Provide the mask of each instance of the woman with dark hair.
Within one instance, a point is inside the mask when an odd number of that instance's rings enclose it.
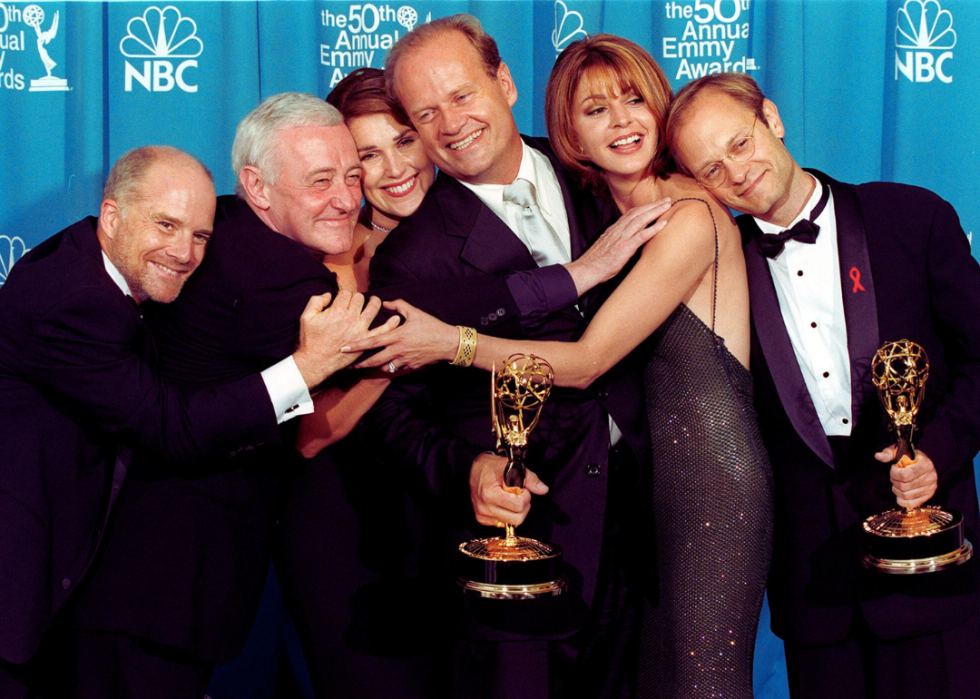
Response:
[[[633,268],[598,312],[581,339],[576,343],[513,341],[479,335],[474,365],[487,369],[516,351],[544,356],[554,367],[556,385],[586,387],[649,337],[650,352],[644,377],[654,459],[647,480],[647,531],[657,576],[644,600],[637,690],[642,697],[751,697],[754,642],[769,563],[772,526],[772,475],[752,407],[752,382],[748,370],[750,342],[749,298],[739,233],[730,214],[693,179],[672,172],[665,132],[672,88],[651,56],[635,43],[610,35],[598,35],[572,43],[557,59],[546,91],[546,117],[551,143],[563,164],[602,196],[609,196],[626,216],[631,208],[668,197],[675,203],[660,219],[667,225],[644,248]],[[352,351],[388,344],[388,348],[362,365],[400,359],[404,350],[398,341],[412,326],[352,346]],[[477,512],[479,522],[492,525],[503,512]],[[734,147],[750,147],[750,135]],[[445,327],[446,343],[457,329]]]
[[[368,439],[355,425],[392,381],[393,371],[354,370],[314,397],[315,412],[300,418],[296,447],[305,458],[297,467],[297,475],[288,481],[279,526],[275,563],[284,595],[302,645],[315,694],[319,697],[431,697],[434,693],[431,645],[425,617],[427,589],[418,578],[418,553],[423,517],[397,477],[374,459]],[[382,70],[368,68],[355,71],[340,82],[326,99],[341,112],[354,138],[363,169],[361,183],[365,200],[349,252],[324,256],[323,263],[337,275],[339,288],[367,292],[369,266],[376,248],[404,217],[415,211],[435,177],[435,169],[423,151],[417,135],[399,106],[386,97]],[[422,354],[419,365],[442,358]]]
[[[383,71],[371,67],[355,71],[340,81],[327,97],[327,101],[340,111],[355,141],[363,168],[361,184],[365,202],[359,222],[354,234],[354,244],[348,253],[325,260],[326,265],[337,274],[342,288],[355,283],[359,291],[366,292],[368,265],[375,249],[401,220],[416,210],[435,177],[435,167],[426,155],[417,134],[399,105],[386,95]]]

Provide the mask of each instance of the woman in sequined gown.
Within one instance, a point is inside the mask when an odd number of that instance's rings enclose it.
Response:
[[[646,532],[657,580],[649,582],[643,603],[637,696],[679,699],[751,697],[754,644],[769,563],[772,528],[772,476],[752,407],[752,385],[749,373],[749,299],[739,233],[731,217],[694,179],[670,172],[664,132],[672,89],[653,58],[636,44],[614,36],[598,35],[572,44],[557,59],[546,92],[546,116],[552,144],[562,163],[602,195],[610,196],[627,218],[634,207],[669,197],[674,205],[657,223],[664,228],[645,247],[636,264],[592,320],[584,336],[577,343],[508,341],[480,335],[475,365],[487,369],[515,352],[536,353],[554,365],[556,384],[584,388],[650,336],[650,352],[644,375],[654,459],[648,477]],[[448,360],[456,351],[456,328],[444,328]],[[390,359],[390,347],[376,361]],[[381,336],[378,345],[394,340]]]

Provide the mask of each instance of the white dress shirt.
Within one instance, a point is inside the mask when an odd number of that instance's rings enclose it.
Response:
[[[843,304],[834,198],[831,192],[827,205],[815,221],[820,230],[815,243],[809,244],[793,240],[787,241],[783,253],[768,262],[784,322],[806,385],[825,433],[829,436],[845,436],[851,433],[851,384],[846,325]],[[817,180],[815,189],[803,210],[787,228],[808,217],[819,200],[824,185]],[[786,229],[755,219],[763,234],[777,234]]]
[[[557,234],[562,243],[564,259],[557,260],[558,264],[571,262],[571,249],[568,219],[560,186],[555,172],[548,158],[522,141],[523,150],[521,164],[516,179],[525,179],[533,185],[538,206],[547,222]],[[519,222],[521,215],[521,208],[516,204],[504,201],[503,192],[506,185],[498,184],[470,184],[461,182],[486,204],[522,241],[534,257],[537,241],[525,239]]]
[[[516,179],[527,179],[534,187],[538,206],[547,222],[557,234],[564,248],[564,258],[556,262],[565,263],[571,262],[571,248],[569,226],[565,205],[557,175],[548,158],[522,141],[523,150],[521,164]],[[486,204],[526,246],[531,254],[536,259],[536,241],[524,239],[519,220],[522,214],[519,205],[503,201],[503,191],[506,185],[490,184],[474,185],[461,182]],[[610,414],[608,419],[610,428],[610,443],[616,445],[622,437],[622,433]]]
[[[260,373],[273,405],[279,424],[299,415],[313,412],[313,402],[304,380],[291,355]],[[103,251],[102,254],[106,270],[110,277],[125,295],[133,297],[127,281]]]

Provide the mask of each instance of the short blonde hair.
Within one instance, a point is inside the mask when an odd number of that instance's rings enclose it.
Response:
[[[763,105],[766,98],[754,79],[744,73],[729,72],[708,75],[690,82],[679,90],[672,103],[667,117],[666,138],[673,159],[679,170],[688,175],[693,176],[677,157],[677,140],[679,131],[688,116],[693,102],[701,94],[710,90],[727,95],[750,110],[764,124],[769,125],[764,113]]]
[[[150,168],[158,161],[165,160],[181,161],[198,166],[213,184],[213,174],[200,160],[180,149],[169,146],[143,146],[128,151],[117,160],[110,170],[103,189],[103,200],[114,200],[122,209],[141,200],[141,187]]]
[[[553,68],[546,87],[545,110],[546,125],[552,146],[563,165],[584,184],[599,193],[608,193],[601,169],[586,159],[579,149],[572,122],[575,92],[583,79],[595,84],[617,83],[622,91],[634,92],[642,98],[652,113],[657,126],[657,151],[650,165],[650,175],[662,177],[672,170],[665,134],[667,112],[672,96],[672,89],[662,70],[649,53],[637,44],[624,38],[607,34],[599,34],[573,42],[560,54]]]
[[[486,33],[478,19],[470,14],[457,14],[433,20],[416,28],[401,38],[390,50],[385,60],[384,73],[387,92],[392,99],[400,103],[396,90],[397,66],[406,53],[445,33],[458,32],[468,40],[480,57],[488,76],[495,80],[501,61],[498,47],[494,39]]]
[[[295,92],[287,92],[270,96],[244,117],[237,127],[232,148],[232,166],[236,179],[236,193],[243,198],[244,190],[238,177],[246,166],[256,166],[271,185],[278,181],[282,164],[277,157],[275,138],[280,131],[306,126],[327,127],[343,124],[343,117],[337,109],[314,95]]]

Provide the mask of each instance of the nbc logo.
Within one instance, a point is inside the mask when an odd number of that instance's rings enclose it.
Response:
[[[17,236],[0,235],[0,287],[5,282],[14,264],[25,254],[29,251],[23,239]]]
[[[120,43],[120,51],[126,58],[143,59],[141,68],[134,66],[129,60],[125,61],[125,92],[132,92],[134,81],[150,92],[168,92],[176,87],[185,92],[193,93],[198,91],[198,86],[187,81],[186,70],[198,67],[197,57],[203,52],[203,42],[196,36],[197,26],[193,19],[181,15],[180,11],[174,6],[159,7],[149,6],[141,16],[132,18],[127,25],[127,33]]]
[[[569,9],[564,0],[556,0],[554,6],[555,26],[551,36],[552,44],[556,53],[560,53],[574,40],[587,37],[587,33],[584,29],[584,21],[582,16],[579,12]]]
[[[957,36],[953,28],[953,17],[949,11],[941,8],[938,0],[907,0],[898,11],[895,35],[896,56],[895,63],[895,80],[899,79],[899,73],[914,83],[928,83],[937,78],[944,83],[951,83],[953,79],[945,65],[953,56],[952,49],[956,46]]]

